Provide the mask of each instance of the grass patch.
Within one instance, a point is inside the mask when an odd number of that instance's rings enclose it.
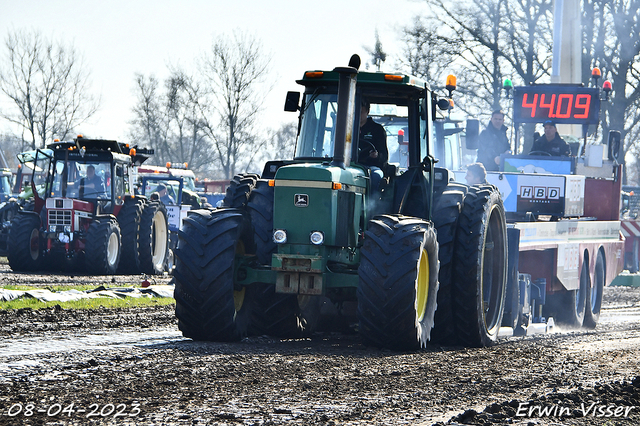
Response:
[[[157,306],[163,306],[175,304],[175,299],[171,298],[149,298],[145,297],[139,298],[135,298],[127,297],[123,299],[116,299],[105,297],[90,299],[83,299],[75,301],[63,302],[58,301],[44,302],[34,298],[27,297],[4,302],[0,302],[0,310],[29,308],[34,309],[41,309],[51,307],[58,305],[65,309],[96,309],[101,307],[110,308],[127,308]]]

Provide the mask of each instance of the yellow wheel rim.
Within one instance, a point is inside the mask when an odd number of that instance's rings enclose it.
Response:
[[[418,318],[418,322],[423,320],[426,310],[427,301],[429,293],[429,257],[427,252],[423,249],[418,263],[418,267],[416,295],[416,311]]]
[[[245,286],[242,289],[233,293],[235,310],[237,312],[241,310],[244,301],[246,290]]]

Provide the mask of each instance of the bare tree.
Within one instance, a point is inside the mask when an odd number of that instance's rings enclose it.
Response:
[[[382,64],[386,61],[387,55],[382,48],[382,44],[380,40],[378,31],[376,28],[375,33],[375,43],[373,48],[365,47],[365,49],[371,57],[371,64],[376,67],[376,71],[380,71]]]
[[[640,123],[640,62],[640,0],[583,0],[582,15],[584,48],[583,73],[587,75],[592,67],[599,66],[602,70],[603,77],[611,80],[613,89],[609,102],[604,104],[603,125],[603,136],[607,134],[609,129],[620,130],[624,142],[621,148],[620,158],[623,162],[627,152],[636,153]],[[625,171],[623,178],[623,184],[628,179]]]
[[[207,105],[200,104],[207,136],[212,140],[215,156],[215,160],[223,171],[226,178],[231,178],[239,168],[248,167],[247,161],[242,164],[242,159],[251,159],[259,152],[260,146],[255,146],[255,142],[259,140],[255,124],[265,95],[270,89],[266,82],[269,69],[270,56],[263,53],[262,45],[255,37],[236,31],[231,37],[221,36],[214,41],[211,51],[205,54],[201,70],[204,80],[210,84],[212,102]]]
[[[161,157],[163,152],[167,156],[166,147],[165,128],[163,116],[163,112],[160,106],[161,102],[158,90],[159,81],[153,75],[146,77],[141,74],[136,74],[135,79],[135,91],[137,95],[137,102],[133,109],[134,117],[131,121],[132,127],[131,137],[140,145],[148,144]]]
[[[20,126],[30,136],[32,149],[43,145],[55,136],[63,140],[72,130],[94,114],[98,107],[98,102],[89,93],[88,74],[74,48],[60,43],[54,43],[43,38],[39,32],[16,31],[8,35],[5,42],[6,54],[3,67],[0,71],[0,90],[12,101],[14,108],[9,111],[1,111],[0,115],[7,120]]]

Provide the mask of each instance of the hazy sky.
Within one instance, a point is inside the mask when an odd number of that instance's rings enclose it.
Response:
[[[259,38],[266,52],[272,53],[272,77],[276,83],[269,96],[263,100],[267,109],[264,126],[276,128],[282,121],[295,121],[295,114],[282,111],[287,90],[301,90],[295,82],[308,69],[328,69],[346,65],[351,54],[359,53],[364,61],[369,60],[363,46],[373,47],[377,28],[384,49],[389,56],[387,64],[392,65],[400,51],[399,28],[412,22],[414,16],[425,12],[426,4],[419,0],[324,0],[319,2],[280,0],[237,0],[233,1],[207,0],[0,0],[1,58],[5,55],[4,43],[8,31],[18,29],[36,29],[48,38],[73,44],[91,73],[93,93],[101,98],[101,109],[92,119],[78,130],[88,136],[126,141],[135,99],[134,91],[134,73],[153,74],[162,80],[167,76],[167,64],[178,64],[188,71],[194,70],[194,60],[211,47],[215,35],[230,34],[237,28]],[[0,120],[0,131],[17,130]]]

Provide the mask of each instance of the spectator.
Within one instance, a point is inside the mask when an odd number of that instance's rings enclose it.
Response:
[[[507,128],[504,124],[504,112],[497,110],[492,113],[491,120],[485,129],[479,134],[478,145],[477,161],[484,165],[485,170],[490,171],[499,171],[500,155],[504,153],[510,153],[511,146],[506,134]]]
[[[470,164],[467,168],[466,180],[469,185],[483,184],[487,184],[486,177],[486,170],[482,163],[478,163]]]

